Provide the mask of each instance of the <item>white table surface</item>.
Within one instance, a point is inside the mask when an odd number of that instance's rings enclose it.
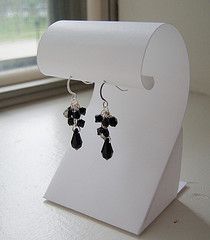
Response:
[[[78,240],[92,240],[97,239],[104,240],[145,239],[166,240],[164,239],[210,240],[210,97],[191,93],[187,112],[184,123],[184,148],[181,175],[181,179],[188,182],[187,187],[167,209],[145,230],[141,236],[136,236],[60,206],[46,201],[42,197],[52,177],[55,172],[64,153],[69,144],[71,132],[62,114],[69,101],[69,97],[58,97],[5,109],[0,112],[0,240],[49,240],[65,240],[69,239]],[[79,95],[81,105],[87,105],[92,91],[84,91]]]

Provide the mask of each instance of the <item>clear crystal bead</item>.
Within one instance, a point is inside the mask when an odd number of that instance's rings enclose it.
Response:
[[[68,107],[63,113],[63,114],[67,119],[68,117]]]

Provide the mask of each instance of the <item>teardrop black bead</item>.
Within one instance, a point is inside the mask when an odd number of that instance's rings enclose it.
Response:
[[[79,132],[77,128],[74,130],[74,131],[71,141],[71,145],[74,149],[78,150],[82,145],[82,140]]]
[[[111,158],[113,154],[113,149],[111,143],[110,144],[108,137],[104,142],[101,152],[104,159],[105,158],[107,160]]]

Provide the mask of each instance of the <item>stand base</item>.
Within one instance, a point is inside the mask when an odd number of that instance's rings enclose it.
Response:
[[[143,205],[138,201],[138,197],[129,193],[131,192],[130,188],[126,188],[126,182],[131,180],[126,178],[126,171],[124,174],[124,179],[122,183],[124,186],[124,195],[129,198],[129,202],[133,205],[128,205],[123,202],[122,199],[114,199],[110,202],[112,205],[107,206],[103,195],[112,198],[110,191],[112,182],[107,182],[107,189],[104,185],[101,189],[94,188],[94,184],[89,184],[87,179],[91,179],[91,182],[95,182],[100,181],[97,176],[85,176],[86,182],[82,181],[85,177],[81,175],[81,169],[74,165],[74,161],[70,164],[68,178],[64,173],[65,163],[70,163],[71,156],[67,152],[60,166],[50,184],[44,197],[44,198],[48,200],[77,211],[122,229],[138,235],[176,198],[178,187],[180,191],[184,186],[183,181],[179,188],[179,181],[181,164],[182,146],[183,133],[181,128],[181,130],[174,146],[167,164],[163,172],[161,179],[148,209],[146,209],[147,215],[142,217],[141,213]],[[116,208],[118,206],[122,207],[127,213],[126,217],[119,214]],[[132,209],[139,209],[138,219],[132,210]],[[104,204],[104,208],[98,208],[99,199]],[[141,187],[138,182],[133,182],[134,187],[138,186]],[[81,177],[81,181],[79,182],[74,176],[81,176]],[[90,174],[89,169],[87,169],[87,174]],[[142,201],[144,201],[144,196],[141,197]],[[90,185],[92,189],[88,189]],[[82,192],[84,196],[80,196]],[[92,201],[88,201],[91,197]],[[130,178],[129,174],[127,177]]]
[[[140,233],[166,208],[176,197],[177,194],[184,186],[183,182],[180,182],[179,181],[180,175],[181,166],[181,162],[183,138],[183,130],[181,130],[173,149],[171,153],[170,157],[159,184],[155,194],[153,200],[143,224],[139,232]],[[177,185],[177,181],[179,183],[178,187]]]

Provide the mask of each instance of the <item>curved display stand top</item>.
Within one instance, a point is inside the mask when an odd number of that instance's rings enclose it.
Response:
[[[157,61],[164,64],[164,60],[158,50],[162,44],[167,44],[169,34],[174,34],[174,40],[170,44],[180,45],[181,50],[183,47],[183,40],[177,30],[171,25],[160,23],[117,22],[89,21],[58,21],[50,26],[43,36],[39,44],[37,60],[41,72],[47,75],[65,78],[69,78],[70,72],[74,79],[85,80],[91,82],[99,82],[105,80],[115,85],[121,85],[142,88],[141,80],[141,76],[146,74],[152,77],[152,63],[145,60],[145,55],[150,53],[152,47],[152,52],[158,53],[158,57]],[[185,56],[179,56],[179,59],[174,59],[174,63],[173,68],[180,68],[181,65],[184,70],[189,66]],[[176,56],[176,53],[173,54],[173,49],[170,49],[170,58]],[[164,68],[164,71],[171,71],[171,69]],[[166,47],[163,51],[169,51]],[[186,74],[187,70],[181,73]],[[184,50],[183,54],[186,54]],[[145,85],[147,89],[146,81]]]

